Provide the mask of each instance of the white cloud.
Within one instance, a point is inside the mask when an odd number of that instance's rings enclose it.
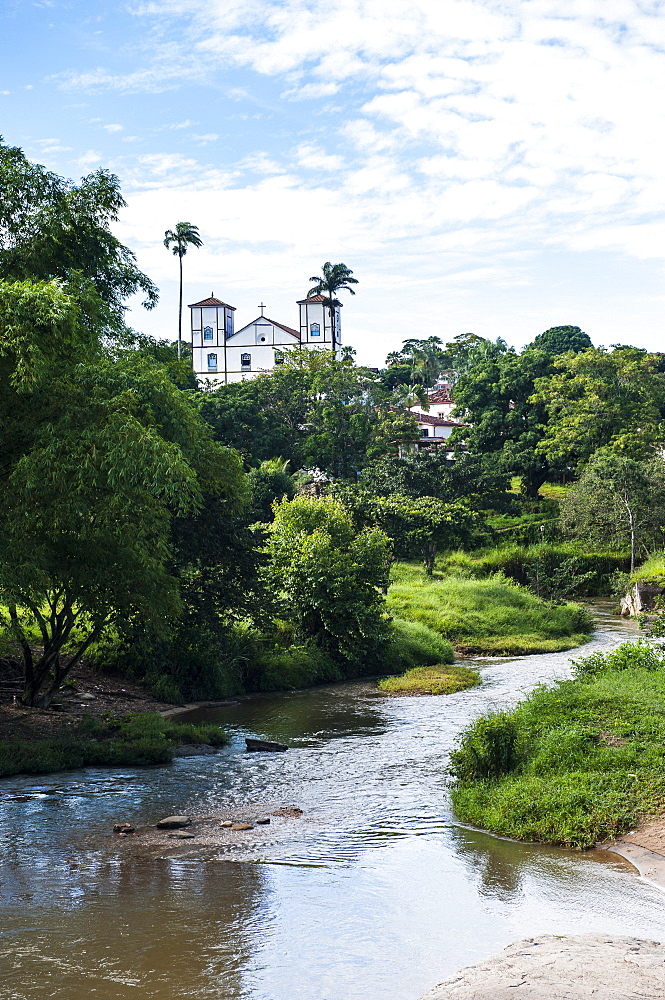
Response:
[[[101,127],[110,133],[116,133],[124,130],[124,126],[119,124],[116,123],[112,124],[108,124]]]

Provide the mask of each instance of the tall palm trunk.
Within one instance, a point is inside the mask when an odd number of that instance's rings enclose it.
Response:
[[[183,287],[182,262],[182,253],[179,256],[179,314],[178,337],[177,355],[179,360],[181,357],[182,325],[182,309]]]

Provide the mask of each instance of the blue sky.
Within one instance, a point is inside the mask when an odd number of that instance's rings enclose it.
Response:
[[[466,330],[521,346],[547,327],[571,322],[586,330],[596,344],[629,343],[665,351],[665,170],[665,2],[658,0],[425,0],[165,0],[129,3],[3,0],[0,12],[3,58],[0,67],[0,133],[32,158],[71,178],[105,165],[119,175],[128,204],[117,231],[162,291],[160,306],[150,314],[133,307],[129,319],[135,327],[160,336],[176,336],[177,262],[162,246],[163,232],[182,219],[198,224],[206,245],[185,257],[186,302],[213,292],[237,307],[240,324],[253,319],[262,300],[269,316],[291,326],[297,323],[296,305],[323,261],[345,262],[360,280],[355,299],[345,298],[343,338],[365,363],[378,364],[407,337],[438,335],[446,340]]]

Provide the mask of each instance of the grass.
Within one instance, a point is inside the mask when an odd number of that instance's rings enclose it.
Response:
[[[480,684],[480,676],[476,670],[460,665],[449,665],[439,664],[431,666],[412,668],[401,676],[384,678],[378,682],[379,689],[385,693],[393,695],[442,695],[456,692]]]
[[[525,545],[507,543],[469,553],[463,551],[451,552],[439,560],[437,567],[443,573],[479,578],[484,578],[500,571],[518,583],[535,589],[540,583],[544,591],[558,589],[568,593],[609,595],[612,591],[614,575],[618,572],[627,570],[630,562],[628,553],[611,551],[586,551],[572,543],[547,543]]]
[[[551,605],[499,573],[485,579],[427,577],[419,567],[399,562],[393,568],[392,581],[387,600],[388,609],[396,618],[419,624],[452,644],[457,652],[467,653],[519,655],[528,653],[547,652],[569,649],[586,641],[592,626],[591,615],[579,606],[571,603]]]
[[[88,717],[72,726],[63,725],[63,729],[57,736],[41,739],[10,739],[0,742],[0,776],[24,773],[38,774],[89,766],[106,767],[138,766],[165,763],[172,760],[175,746],[182,744],[206,744],[220,746],[229,741],[227,735],[215,724],[186,724],[163,718],[157,713],[135,713],[116,719],[104,721]]]
[[[652,581],[661,585],[665,582],[665,552],[660,552],[653,555],[637,568],[630,578],[631,582],[635,582],[639,580],[647,580]]]
[[[583,849],[616,837],[646,818],[665,810],[665,658],[646,644],[625,643],[611,654],[596,654],[581,661],[577,679],[539,688],[511,713],[497,713],[480,719],[462,735],[458,748],[451,756],[455,784],[452,794],[454,808],[462,820],[518,840],[545,841]]]

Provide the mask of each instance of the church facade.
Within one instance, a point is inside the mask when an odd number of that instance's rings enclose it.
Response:
[[[310,350],[332,350],[332,333],[330,311],[325,305],[325,298],[320,295],[298,301],[299,313],[299,326],[294,328],[271,319],[264,315],[264,306],[260,305],[261,314],[249,323],[236,330],[235,307],[213,296],[190,305],[192,357],[195,374],[201,379],[208,379],[215,383],[230,383],[253,378],[282,364],[289,349],[300,347]],[[335,353],[339,354],[341,346],[340,325],[340,305],[335,310]]]

